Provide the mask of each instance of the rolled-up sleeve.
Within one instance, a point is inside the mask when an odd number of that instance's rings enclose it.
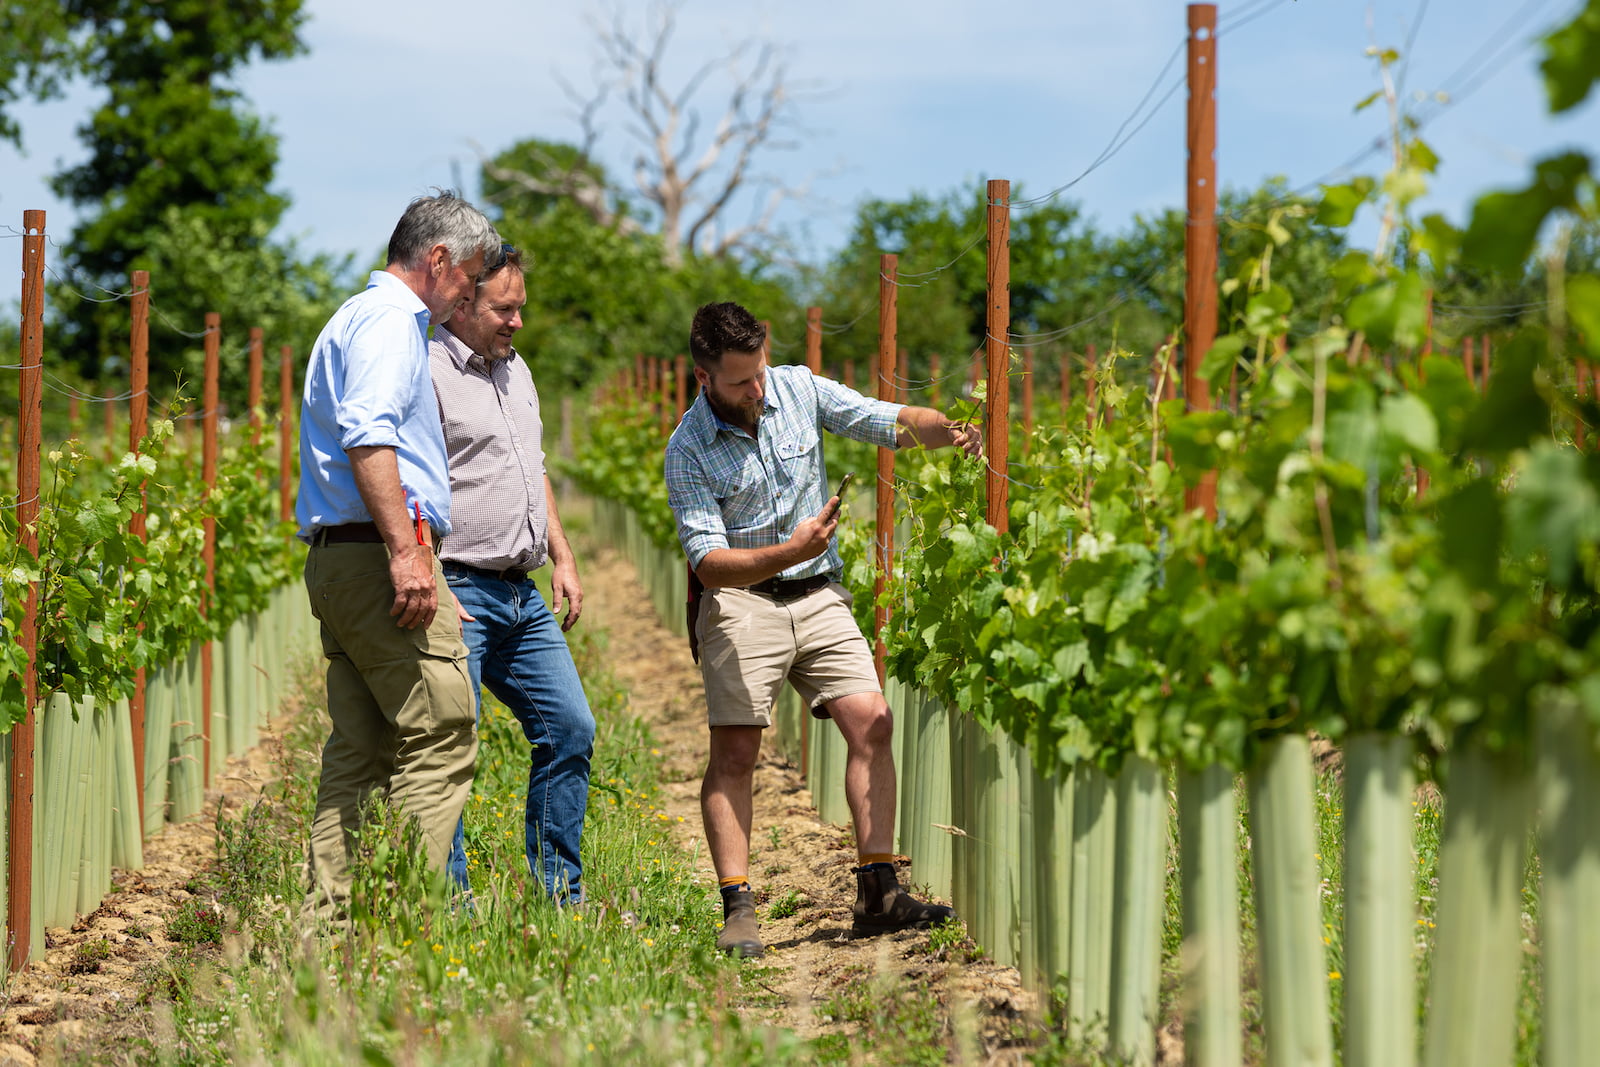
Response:
[[[387,314],[363,314],[350,324],[348,338],[344,351],[344,389],[336,411],[340,445],[344,450],[361,447],[397,447],[400,443],[400,429],[414,396],[413,365],[420,340],[415,319],[411,315],[391,311]]]
[[[665,457],[665,477],[669,504],[676,518],[679,540],[691,567],[698,568],[704,557],[712,551],[730,547],[720,506],[713,495],[698,458],[669,447]]]
[[[824,377],[817,376],[812,379],[817,395],[817,406],[822,427],[835,434],[881,447],[897,448],[897,417],[904,405],[869,398],[855,390]]]

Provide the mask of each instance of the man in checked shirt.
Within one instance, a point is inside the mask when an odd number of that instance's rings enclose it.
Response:
[[[584,602],[574,556],[561,526],[545,468],[538,396],[528,367],[511,346],[526,296],[521,253],[508,244],[489,255],[473,301],[435,330],[429,347],[431,370],[448,455],[454,530],[439,554],[445,577],[460,606],[474,694],[484,685],[517,716],[531,748],[525,815],[525,848],[530,871],[554,902],[564,905],[582,902],[580,840],[586,808],[595,723],[563,634],[579,620]],[[460,888],[468,888],[464,838],[459,823],[448,869]],[[552,604],[546,605],[529,574],[550,561]],[[565,601],[566,613],[558,622],[557,612]]]
[[[772,708],[785,679],[792,683],[815,717],[834,720],[846,742],[845,792],[854,823],[858,853],[854,930],[874,933],[930,924],[954,916],[952,908],[917,900],[898,885],[892,851],[896,798],[891,713],[879,685],[869,646],[852,618],[849,593],[839,582],[842,564],[833,540],[840,502],[829,494],[820,430],[887,447],[956,447],[981,457],[981,431],[954,423],[936,410],[872,400],[800,366],[767,366],[765,328],[745,309],[729,302],[700,307],[690,330],[690,347],[701,392],[672,435],[665,456],[666,482],[682,545],[705,590],[697,627],[710,727],[710,749],[700,802],[709,850],[721,884],[725,918],[717,948],[740,958],[762,954],[748,873],[753,771]]]

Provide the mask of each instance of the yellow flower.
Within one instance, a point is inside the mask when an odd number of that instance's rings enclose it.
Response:
[[[1341,973],[1335,969],[1334,971],[1330,971],[1328,977],[1332,980],[1337,980],[1341,978]]]

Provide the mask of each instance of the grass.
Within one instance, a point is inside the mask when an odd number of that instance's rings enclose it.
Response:
[[[171,1024],[127,1057],[141,1063],[557,1063],[608,1060],[633,1064],[839,1062],[858,1059],[861,1039],[894,1049],[899,1062],[940,1063],[950,1054],[950,1038],[930,994],[869,998],[863,990],[842,991],[838,1006],[857,1026],[851,1042],[812,1041],[756,1020],[776,1005],[767,969],[726,960],[713,949],[721,914],[716,895],[670,836],[672,818],[660,802],[660,753],[647,729],[627,714],[625,696],[605,672],[603,642],[591,633],[573,642],[599,726],[584,850],[587,902],[581,910],[557,910],[531,882],[526,869],[522,835],[527,743],[510,713],[491,702],[483,710],[478,775],[465,817],[474,907],[460,907],[440,877],[423,865],[415,828],[379,806],[362,829],[348,925],[319,929],[301,916],[304,861],[322,727],[307,721],[288,742],[275,793],[218,827],[218,864],[190,887],[198,895],[168,927],[185,944],[170,966],[148,967],[141,976],[147,998]]]

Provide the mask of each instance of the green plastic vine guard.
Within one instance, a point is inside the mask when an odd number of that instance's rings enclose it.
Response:
[[[1083,765],[1077,770],[1074,801],[1072,911],[1073,935],[1069,967],[1068,1032],[1071,1039],[1081,1043],[1104,1041],[1111,1005],[1111,921],[1115,882],[1116,793],[1104,772],[1093,765]]]
[[[1155,1062],[1155,1037],[1159,1021],[1162,942],[1168,851],[1168,806],[1165,777],[1157,762],[1136,757],[1127,759],[1116,779],[1118,824],[1116,848],[1116,883],[1112,962],[1112,997],[1109,1039],[1110,1051],[1130,1063],[1145,1065]]]
[[[1600,1042],[1600,965],[1600,787],[1600,767],[1595,732],[1570,694],[1550,694],[1537,709],[1543,888],[1541,907],[1543,968],[1543,1062],[1549,1067],[1575,1067],[1592,1061]]]
[[[1439,862],[1438,935],[1431,964],[1423,1063],[1429,1067],[1496,1067],[1512,1062],[1515,1032],[1516,993],[1522,959],[1521,935],[1522,887],[1534,788],[1528,769],[1469,740],[1453,752],[1445,796],[1446,810]]]
[[[1242,1062],[1241,1017],[1240,923],[1238,897],[1238,830],[1234,774],[1218,763],[1199,770],[1179,770],[1178,790],[1183,936],[1181,955],[1183,983],[1188,995],[1184,1034],[1184,1057],[1199,1067],[1232,1067]]]
[[[1344,1062],[1351,1067],[1407,1067],[1415,1063],[1417,1051],[1415,996],[1416,983],[1412,939],[1415,928],[1413,828],[1415,783],[1411,767],[1412,744],[1405,736],[1365,732],[1348,738],[1344,746],[1345,814],[1344,839]]]
[[[1320,917],[1320,877],[1315,855],[1314,781],[1307,737],[1287,734],[1263,743],[1258,761],[1248,774],[1252,852],[1256,892],[1263,1009],[1269,1063],[1331,1067],[1333,1060],[1328,1003],[1328,982]]]

